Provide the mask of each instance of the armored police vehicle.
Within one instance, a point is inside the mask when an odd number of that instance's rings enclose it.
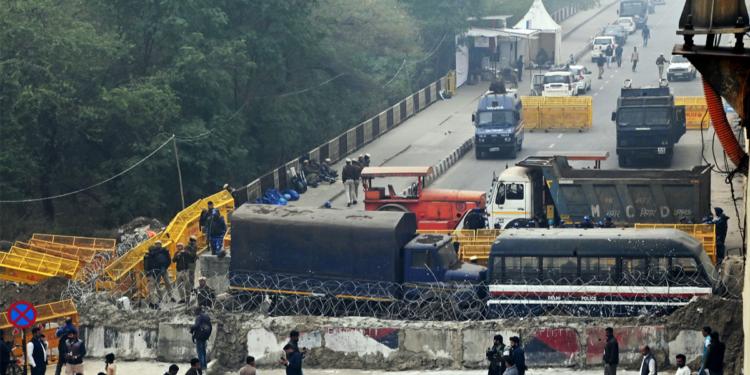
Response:
[[[616,111],[612,113],[611,119],[616,125],[617,129],[616,142],[616,150],[620,167],[633,166],[633,162],[637,159],[650,159],[656,161],[661,161],[664,167],[670,167],[673,156],[674,146],[686,131],[685,106],[675,106],[674,97],[667,86],[666,80],[662,80],[659,87],[631,88],[632,80],[628,79],[621,90],[621,95],[618,99]]]
[[[477,111],[472,116],[472,121],[476,127],[475,136],[475,150],[477,159],[482,159],[484,153],[508,152],[511,158],[515,159],[517,154],[522,148],[524,133],[524,123],[522,111],[522,101],[515,90],[508,90],[503,93],[496,93],[489,90],[480,100]]]

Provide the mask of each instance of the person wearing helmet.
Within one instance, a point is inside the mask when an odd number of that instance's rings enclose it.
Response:
[[[560,228],[566,228],[566,224],[564,220],[560,220],[560,221],[557,227]]]
[[[616,226],[612,223],[612,219],[609,215],[605,217],[605,218],[602,225],[602,228],[616,228]]]
[[[346,164],[343,168],[341,174],[344,187],[345,194],[347,198],[347,207],[350,207],[354,198],[354,182],[356,174],[356,170],[352,164],[352,160],[348,158],[346,160]]]
[[[470,211],[466,216],[464,222],[464,229],[473,230],[486,228],[484,216],[480,207],[476,207]]]
[[[581,228],[585,228],[587,229],[594,228],[594,224],[591,221],[590,217],[588,216],[584,216],[583,221],[579,226]]]
[[[527,225],[527,228],[536,228],[536,224],[534,220],[530,220]]]
[[[515,222],[513,226],[513,228],[518,229],[520,228],[519,222]]]
[[[324,206],[327,208],[332,208],[332,203],[330,201],[326,201]]]
[[[501,226],[499,222],[496,222],[494,225],[494,229],[501,229]]]
[[[364,162],[364,167],[369,167],[370,165],[370,159],[371,155],[369,153],[365,153],[363,160]]]
[[[223,245],[223,240],[227,230],[227,226],[225,220],[220,214],[218,209],[214,209],[212,215],[207,219],[206,226],[206,235],[210,240],[210,246],[212,255],[217,255]]]

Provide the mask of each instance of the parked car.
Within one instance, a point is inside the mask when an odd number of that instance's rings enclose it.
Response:
[[[544,74],[542,96],[575,96],[578,91],[578,85],[573,74],[568,71],[555,71]]]
[[[531,85],[531,96],[541,96],[543,88],[544,74],[535,74],[532,76]]]
[[[615,37],[616,43],[619,45],[624,46],[626,43],[628,37],[628,33],[622,26],[615,24],[606,27],[601,35],[607,36],[611,36]]]
[[[578,88],[577,94],[580,95],[590,90],[592,85],[591,78],[592,72],[587,70],[585,66],[579,65],[572,65],[568,67],[570,71],[573,75]]]
[[[626,32],[630,34],[634,33],[636,30],[636,23],[633,17],[620,17],[616,23],[624,28]]]
[[[667,70],[667,78],[669,82],[676,79],[683,79],[692,80],[696,77],[697,73],[695,68],[684,56],[678,55],[673,55],[670,60],[670,64]]]
[[[598,36],[593,40],[591,47],[592,50],[591,55],[591,61],[595,62],[598,57],[602,55],[605,51],[608,45],[612,47],[612,49],[616,49],[618,44],[613,36]]]

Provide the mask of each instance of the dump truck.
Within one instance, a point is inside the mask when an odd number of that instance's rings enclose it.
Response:
[[[230,289],[249,302],[272,297],[271,311],[282,315],[304,303],[304,310],[323,315],[364,311],[369,307],[372,311],[392,308],[401,311],[428,311],[448,304],[470,317],[483,313],[485,293],[481,285],[486,276],[486,267],[458,261],[451,237],[443,234],[418,234],[416,215],[410,212],[354,212],[347,210],[255,205],[242,205],[232,216],[232,255],[229,269]]]
[[[658,170],[654,169],[622,170],[573,169],[565,156],[533,156],[522,160],[493,178],[491,189],[487,195],[487,203],[490,227],[497,223],[503,228],[512,228],[516,222],[524,228],[532,219],[541,227],[559,224],[562,219],[568,225],[582,222],[585,216],[589,216],[593,223],[602,221],[609,215],[616,226],[632,226],[637,223],[677,224],[682,216],[697,222],[703,217],[710,216],[710,166],[697,166],[690,170]]]

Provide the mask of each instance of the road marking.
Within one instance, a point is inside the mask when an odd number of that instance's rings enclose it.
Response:
[[[609,82],[610,81],[606,81],[605,84],[608,84]]]
[[[554,143],[550,145],[549,148],[553,148],[555,144]]]
[[[562,134],[561,134],[557,137],[560,138],[564,135]]]
[[[598,94],[599,93],[595,93],[594,96],[597,96]]]
[[[620,70],[616,70],[615,73],[618,73],[619,71]]]
[[[614,76],[615,75],[611,75],[610,78],[613,78]]]
[[[600,90],[604,89],[602,88],[604,87],[600,87]]]

